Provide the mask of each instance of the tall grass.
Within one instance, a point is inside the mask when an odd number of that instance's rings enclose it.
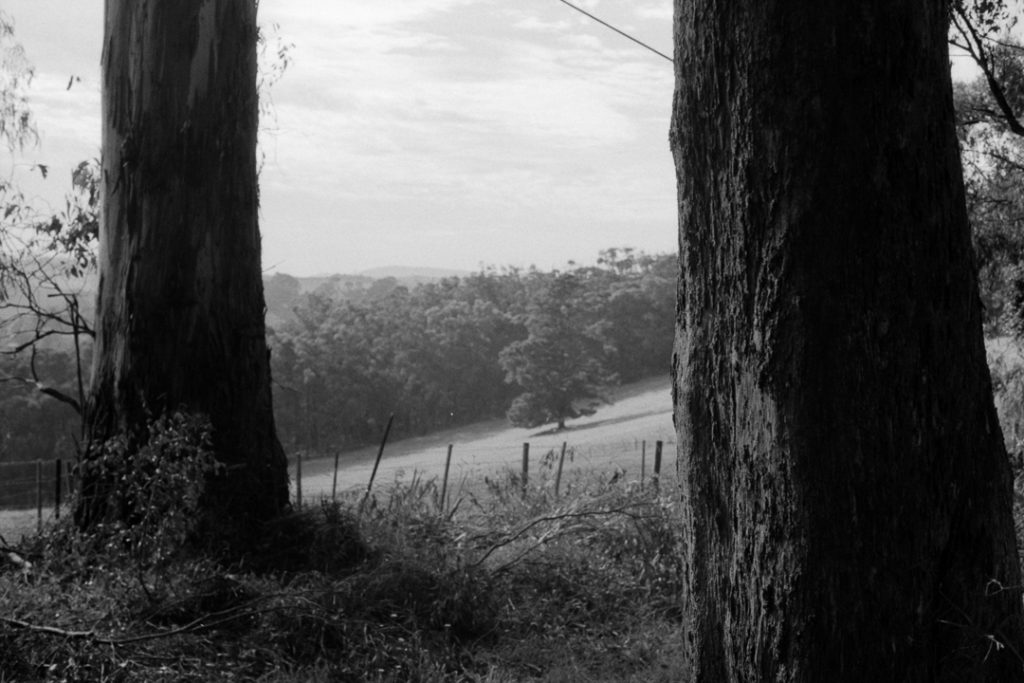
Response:
[[[267,526],[262,547],[249,556],[229,562],[186,551],[156,568],[133,566],[117,547],[76,539],[72,531],[58,527],[23,544],[15,550],[34,564],[28,570],[0,569],[0,680],[137,681],[563,681],[670,681],[679,678],[673,658],[680,635],[680,528],[672,499],[629,482],[623,473],[575,473],[562,481],[562,496],[553,495],[553,458],[548,458],[525,488],[513,472],[480,483],[462,482],[443,506],[437,481],[414,474],[375,493],[362,507],[356,498],[290,515]]]

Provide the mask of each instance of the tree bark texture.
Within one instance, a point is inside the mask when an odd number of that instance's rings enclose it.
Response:
[[[1023,681],[1020,578],[1011,513],[1011,475],[992,401],[954,125],[947,48],[946,1],[677,0],[675,4],[676,88],[671,136],[677,172],[680,215],[680,277],[674,395],[685,525],[685,655],[691,681]]]
[[[87,417],[87,438],[94,444],[120,432],[135,430],[150,416],[181,409],[207,415],[213,424],[216,455],[227,467],[227,474],[215,480],[211,503],[226,523],[269,518],[288,504],[286,459],[275,433],[272,410],[269,359],[265,338],[255,149],[258,123],[256,79],[256,8],[253,0],[106,0],[105,16],[102,177],[104,198],[100,240],[100,278],[96,351]],[[103,508],[103,482],[85,480],[80,521],[87,524],[111,513]]]

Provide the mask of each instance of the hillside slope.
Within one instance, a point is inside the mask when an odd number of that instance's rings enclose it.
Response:
[[[408,481],[415,471],[429,477],[443,475],[447,446],[454,445],[450,481],[457,483],[467,478],[477,480],[504,470],[520,468],[524,443],[530,443],[530,468],[536,477],[546,452],[560,449],[563,442],[568,444],[573,460],[566,463],[566,481],[575,470],[594,469],[611,472],[620,466],[629,479],[639,479],[643,446],[645,440],[648,477],[653,467],[655,441],[664,441],[662,475],[674,478],[675,456],[675,434],[672,422],[671,382],[668,376],[646,380],[621,387],[615,396],[615,402],[599,409],[595,415],[570,422],[566,430],[559,432],[545,428],[529,429],[510,427],[505,420],[493,420],[417,438],[408,439],[388,444],[376,478],[375,488],[389,484],[399,478]],[[378,447],[369,447],[342,454],[338,475],[338,491],[364,489],[370,476]],[[332,493],[333,459],[321,459],[303,464],[303,496],[307,500]],[[292,471],[294,491],[295,462],[292,458]]]

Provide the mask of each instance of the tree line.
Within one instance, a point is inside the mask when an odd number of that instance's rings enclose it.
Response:
[[[275,418],[282,441],[287,447],[319,450],[353,447],[377,441],[390,414],[395,414],[394,436],[414,435],[505,415],[517,426],[564,425],[565,420],[592,412],[616,384],[658,375],[668,376],[673,333],[671,321],[675,304],[675,256],[669,254],[651,255],[626,247],[603,250],[595,266],[574,266],[562,271],[490,267],[470,275],[405,286],[393,277],[358,279],[355,286],[339,287],[333,279],[303,295],[298,279],[280,272],[264,280],[268,309]],[[67,341],[36,346],[18,354],[0,354],[0,377],[6,378],[0,401],[0,462],[53,457],[58,450],[71,451],[80,434],[80,418],[73,408],[53,396],[76,396],[76,352]],[[82,364],[88,367],[93,346],[84,339]]]
[[[592,412],[615,384],[659,374],[668,376],[673,333],[671,319],[675,304],[675,255],[650,255],[627,248],[603,250],[596,266],[572,266],[566,271],[492,267],[465,277],[451,277],[409,288],[388,277],[347,297],[327,289],[297,297],[289,320],[270,330],[276,420],[283,443],[318,450],[358,446],[378,439],[389,415],[394,414],[396,435],[414,435],[507,414],[513,424],[530,427],[550,423],[563,426],[565,420]],[[287,275],[276,275],[267,284],[268,293],[298,290]]]

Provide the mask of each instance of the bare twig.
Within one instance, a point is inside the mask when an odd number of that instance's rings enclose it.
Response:
[[[58,390],[45,385],[35,378],[31,379],[27,378],[8,376],[0,376],[0,383],[12,382],[16,382],[31,386],[41,393],[68,405],[81,415],[82,411],[80,402]]]
[[[629,510],[631,506],[612,509],[575,512],[568,512],[536,518],[515,532],[494,543],[485,551],[483,555],[469,566],[473,568],[480,566],[495,552],[501,548],[507,546],[526,535],[529,531],[541,524],[588,518],[618,516],[626,516],[634,519],[638,516]],[[541,536],[539,541],[530,548],[529,552],[550,540],[554,535],[549,532],[544,532]],[[526,553],[522,553],[517,559],[521,559]]]
[[[100,645],[121,646],[215,628],[235,620],[257,616],[286,608],[289,605],[276,605],[255,609],[249,608],[254,604],[272,596],[262,596],[242,605],[203,615],[180,627],[158,632],[118,638],[98,635],[94,629],[84,630],[70,630],[51,626],[34,624],[18,619],[7,617],[0,617],[0,622],[18,628],[69,639],[84,639]]]

